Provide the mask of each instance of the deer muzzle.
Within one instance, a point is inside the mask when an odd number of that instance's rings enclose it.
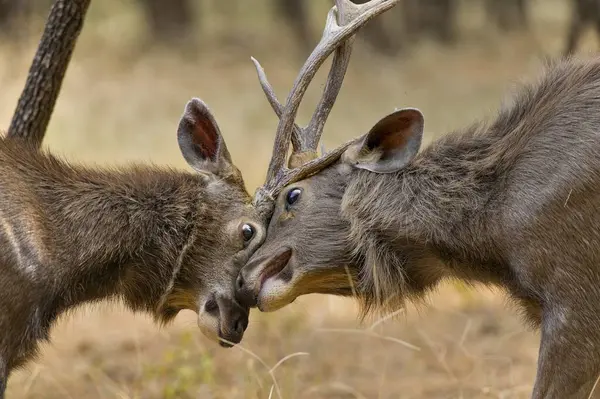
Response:
[[[239,274],[236,283],[236,300],[240,302],[243,306],[254,307],[258,306],[260,310],[262,310],[260,301],[264,287],[269,285],[269,281],[278,278],[280,274],[288,264],[292,255],[292,248],[285,247],[272,254],[261,256],[253,257],[244,267]]]
[[[231,347],[241,341],[248,325],[249,315],[249,308],[241,305],[234,300],[225,295],[213,294],[207,299],[199,313],[198,321],[198,325],[204,335],[219,343],[223,347]]]

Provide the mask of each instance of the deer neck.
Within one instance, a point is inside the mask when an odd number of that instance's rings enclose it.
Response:
[[[503,277],[483,270],[495,268],[484,267],[500,262],[499,251],[494,240],[494,229],[490,221],[495,211],[494,194],[501,183],[496,175],[497,169],[488,156],[490,147],[484,138],[468,132],[460,135],[449,135],[421,152],[410,166],[396,174],[377,174],[358,170],[350,182],[344,196],[343,214],[351,221],[351,241],[362,261],[364,291],[374,295],[379,305],[383,297],[421,295],[443,278],[451,276],[486,282],[497,282]]]
[[[47,209],[42,220],[47,229],[43,239],[51,268],[59,283],[64,309],[83,303],[114,297],[123,299],[131,309],[155,314],[163,299],[173,287],[186,250],[197,233],[194,229],[194,220],[207,199],[203,197],[202,181],[196,176],[178,172],[140,168],[133,168],[119,172],[74,171],[68,178],[55,179],[50,186],[41,189],[40,196],[46,204],[40,209]]]

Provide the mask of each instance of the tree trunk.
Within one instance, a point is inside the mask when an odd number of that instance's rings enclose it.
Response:
[[[25,86],[18,103],[8,131],[8,137],[25,139],[40,147],[46,131],[69,63],[78,37],[81,31],[90,0],[56,0],[50,11],[48,18],[41,40],[29,71]]]
[[[0,0],[0,33],[7,38],[20,38],[23,36],[19,30],[19,22],[22,25],[24,17],[29,14],[29,3],[24,0]]]
[[[499,30],[506,32],[515,29],[520,30],[524,30],[528,28],[529,23],[528,19],[527,0],[504,0],[500,2],[496,0],[487,0],[486,8],[489,18],[493,20]]]
[[[306,8],[307,4],[306,0],[276,0],[275,3],[276,11],[291,27],[302,49],[307,55],[311,52],[316,40],[311,33],[308,13]]]
[[[424,36],[429,36],[441,43],[446,44],[454,43],[457,37],[456,24],[456,16],[458,8],[458,2],[455,0],[431,0],[426,2],[417,0],[406,0],[404,3],[404,24],[406,31],[406,36],[408,40],[413,42],[420,39]],[[495,1],[505,1],[503,0],[492,0]]]
[[[188,0],[142,0],[142,5],[145,11],[151,35],[153,39],[164,44],[178,44],[190,34],[195,23],[194,12],[192,1]]]
[[[396,18],[398,13],[394,13],[395,8],[387,14],[381,16],[366,23],[361,29],[359,35],[374,49],[381,54],[388,56],[392,56],[397,54],[401,50],[401,46],[400,42],[393,39],[393,34],[386,27],[384,23],[385,19],[391,17]],[[351,1],[357,4],[363,4],[368,2],[370,0],[353,0]]]

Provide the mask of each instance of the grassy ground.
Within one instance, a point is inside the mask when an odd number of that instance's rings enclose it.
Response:
[[[506,306],[501,295],[484,290],[470,292],[447,285],[430,298],[431,306],[406,311],[395,320],[371,325],[372,319],[360,325],[353,300],[311,295],[274,314],[254,313],[242,347],[224,350],[207,341],[196,331],[194,314],[182,313],[174,325],[159,331],[145,316],[135,316],[117,307],[86,308],[61,321],[52,334],[53,344],[44,346],[40,359],[14,375],[9,382],[8,398],[277,398],[278,390],[284,398],[527,398],[532,386],[537,355],[538,335],[523,328],[513,308]],[[276,121],[258,85],[249,57],[256,56],[263,64],[281,99],[285,97],[301,62],[285,27],[270,23],[269,16],[249,15],[246,3],[206,22],[205,28],[211,35],[202,34],[181,54],[140,46],[139,16],[127,1],[114,13],[109,2],[94,2],[49,129],[45,146],[73,161],[110,165],[139,161],[186,167],[175,142],[175,128],[186,101],[194,95],[203,98],[214,111],[235,162],[243,170],[251,193],[261,181],[269,158]],[[501,36],[483,29],[476,13],[465,13],[464,39],[456,48],[442,49],[428,43],[393,60],[379,58],[359,42],[339,99],[326,128],[325,144],[330,147],[367,130],[379,117],[399,106],[421,107],[426,117],[426,141],[480,118],[491,117],[504,97],[518,82],[537,73],[543,57],[559,54],[564,39],[566,8],[562,0],[535,1],[533,33]],[[0,44],[0,102],[0,124],[7,127],[35,45]],[[322,85],[316,82],[308,93],[300,118],[306,119]],[[590,51],[597,47],[591,34],[581,46]],[[323,16],[315,20],[315,29],[322,25]],[[325,70],[316,77],[322,83]]]

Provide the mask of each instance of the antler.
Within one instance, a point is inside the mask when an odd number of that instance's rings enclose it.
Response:
[[[322,38],[301,69],[287,98],[285,106],[281,105],[268,81],[264,70],[256,59],[252,58],[256,68],[261,86],[272,108],[279,118],[271,161],[268,170],[265,184],[257,190],[254,200],[255,205],[268,199],[273,199],[282,187],[295,181],[308,177],[335,162],[352,141],[319,158],[317,154],[317,148],[325,123],[338,95],[349,63],[352,47],[357,30],[374,17],[390,9],[401,0],[373,0],[361,5],[355,4],[348,0],[335,0],[335,5],[328,13]],[[294,121],[302,99],[311,81],[322,64],[335,49],[335,54],[323,93],[307,127],[299,127]],[[291,140],[293,150],[288,163],[289,170],[284,165]]]

